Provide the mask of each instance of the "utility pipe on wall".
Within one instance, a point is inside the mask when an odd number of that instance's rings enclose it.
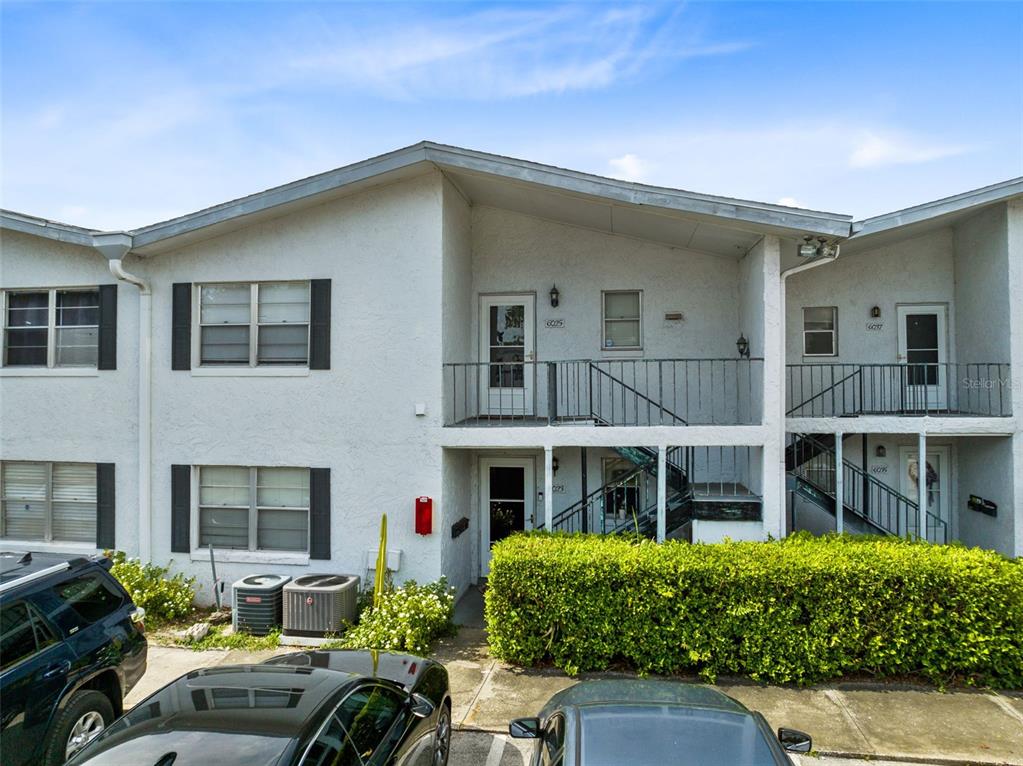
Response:
[[[781,424],[783,442],[781,452],[782,458],[780,468],[783,477],[786,473],[784,441],[788,395],[787,380],[787,297],[786,284],[788,277],[837,260],[840,252],[840,246],[836,244],[833,256],[821,256],[780,272],[781,286],[779,299],[780,309],[780,360],[781,366],[779,423]],[[781,530],[783,535],[789,530]]]
[[[149,284],[143,279],[126,271],[123,266],[123,258],[132,249],[132,236],[121,231],[94,235],[94,247],[108,259],[108,266],[112,275],[119,280],[136,286],[139,290],[138,432],[138,452],[137,456],[138,482],[139,542],[138,555],[145,564],[152,560],[152,513],[151,490],[152,479],[151,374],[151,358],[152,292]]]

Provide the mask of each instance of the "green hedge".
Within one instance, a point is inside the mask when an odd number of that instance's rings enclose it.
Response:
[[[570,673],[601,669],[623,662],[644,673],[698,672],[709,681],[719,674],[745,675],[762,682],[805,684],[851,674],[886,676],[919,675],[940,685],[955,681],[1007,687],[1023,687],[1023,563],[986,551],[885,538],[796,535],[769,543],[730,542],[708,545],[638,543],[615,537],[534,533],[510,537],[494,546],[486,597],[486,618],[491,648],[498,657],[527,666],[548,661]]]

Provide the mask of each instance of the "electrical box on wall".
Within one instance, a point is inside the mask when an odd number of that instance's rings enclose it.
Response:
[[[428,535],[432,533],[432,498],[424,496],[415,498],[415,533],[422,535]]]

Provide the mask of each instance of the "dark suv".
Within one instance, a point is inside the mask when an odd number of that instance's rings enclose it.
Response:
[[[109,571],[111,563],[106,557],[74,558],[52,554],[0,552],[0,750],[3,766],[30,764],[61,765],[122,713],[122,699],[146,671],[147,646],[142,623],[143,613]]]

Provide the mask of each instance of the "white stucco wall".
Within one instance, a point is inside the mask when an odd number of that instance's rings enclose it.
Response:
[[[137,378],[138,290],[122,284],[118,288],[117,370],[95,371],[84,377],[68,375],[63,370],[44,370],[23,378],[24,368],[13,370],[18,376],[8,376],[0,369],[0,459],[66,462],[109,462],[115,464],[116,525],[115,538],[116,546],[132,554],[138,553],[137,482]],[[0,234],[0,288],[75,287],[115,283],[105,260],[96,250],[4,230]],[[88,550],[89,546],[56,546],[60,550]],[[26,548],[15,541],[4,541],[0,546]],[[28,547],[37,550],[44,546],[35,543]]]
[[[1014,517],[1018,515],[1013,502],[1013,447],[1011,438],[985,437],[965,437],[958,440],[958,501],[955,507],[958,530],[957,538],[967,545],[995,549],[1007,555],[1014,555],[1014,526],[1019,522]],[[968,502],[971,493],[998,504],[996,518],[968,508]]]
[[[967,362],[1009,362],[1007,343],[1009,306],[1008,275],[1007,210],[1003,204],[985,210],[955,226],[955,292],[958,359]]]
[[[210,582],[206,555],[170,554],[170,465],[205,464],[330,467],[332,487],[331,560],[285,565],[288,557],[272,554],[255,557],[266,562],[230,561],[243,555],[219,554],[221,577],[228,580],[268,567],[294,576],[314,570],[366,574],[366,552],[376,548],[381,513],[389,515],[388,548],[402,553],[396,579],[433,580],[441,574],[441,450],[433,433],[441,423],[441,186],[439,174],[431,174],[288,215],[161,255],[145,264],[154,288],[153,455],[154,559],[168,560]],[[170,370],[171,325],[171,284],[178,282],[282,280],[332,278],[331,369],[296,377],[202,376],[202,371]],[[413,534],[414,498],[429,495],[435,502],[434,534],[424,537]],[[413,414],[416,402],[427,404],[424,418]]]
[[[786,314],[786,364],[875,363],[896,363],[898,351],[897,304],[928,303],[949,305],[949,361],[955,361],[956,338],[955,253],[953,229],[947,228],[863,252],[843,252],[837,261],[794,275],[787,279]],[[838,310],[838,357],[806,357],[802,355],[803,307],[837,306]],[[870,310],[875,305],[881,309],[881,320],[871,319]],[[883,325],[881,330],[868,330],[866,325],[879,322]]]

